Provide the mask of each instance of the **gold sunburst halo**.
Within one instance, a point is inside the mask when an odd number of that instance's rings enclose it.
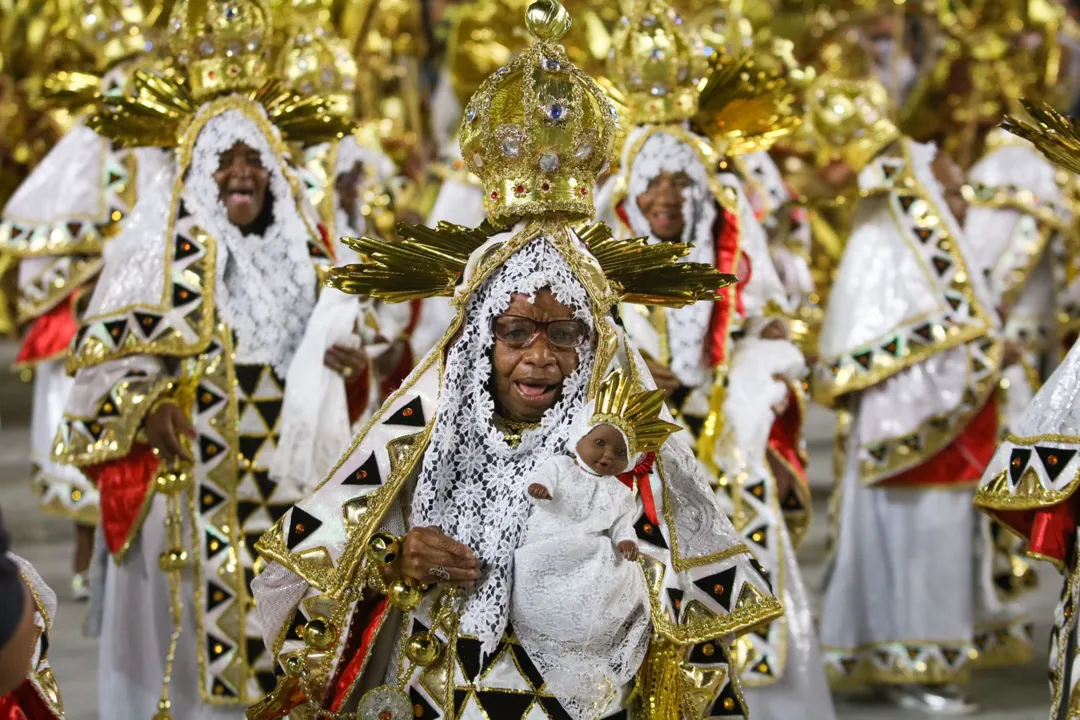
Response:
[[[1006,117],[1002,124],[1003,128],[1009,132],[1031,142],[1050,160],[1057,165],[1071,172],[1080,173],[1080,122],[1057,111],[1047,104],[1038,105],[1025,99],[1021,102],[1035,124],[1030,124],[1011,116]]]

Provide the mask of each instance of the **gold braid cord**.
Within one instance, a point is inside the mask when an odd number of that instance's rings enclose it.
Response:
[[[1031,142],[1050,160],[1057,165],[1071,172],[1080,173],[1080,125],[1076,120],[1057,111],[1048,105],[1037,105],[1027,100],[1021,100],[1023,105],[1036,125],[1032,125],[1011,116],[1005,118],[1001,126],[1009,132]]]
[[[132,75],[132,86],[128,97],[105,101],[104,108],[87,119],[88,126],[110,140],[118,147],[172,147],[177,144],[201,105],[193,95],[187,82],[181,76],[138,69]],[[315,144],[341,138],[353,129],[353,121],[341,112],[333,98],[318,95],[302,96],[287,89],[280,80],[271,79],[257,89],[241,94],[264,106],[272,123],[279,128],[287,141],[305,144]]]

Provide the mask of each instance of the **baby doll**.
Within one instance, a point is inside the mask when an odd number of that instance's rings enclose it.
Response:
[[[575,720],[602,716],[603,707],[594,707],[580,698],[612,697],[633,678],[647,649],[650,625],[648,597],[642,572],[636,561],[639,553],[634,525],[639,513],[634,492],[617,477],[650,451],[656,450],[677,427],[658,419],[664,398],[661,391],[632,394],[629,381],[618,371],[606,379],[595,400],[587,405],[573,421],[567,449],[575,456],[556,456],[541,465],[525,485],[534,506],[526,524],[522,542],[515,552],[510,619],[518,639],[556,697]]]

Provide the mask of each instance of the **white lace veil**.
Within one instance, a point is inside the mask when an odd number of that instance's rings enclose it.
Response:
[[[648,189],[650,182],[663,172],[686,173],[692,184],[684,190],[683,216],[685,221],[681,241],[692,245],[691,253],[681,261],[704,263],[715,267],[716,253],[713,230],[717,215],[717,207],[709,187],[707,170],[694,150],[671,134],[658,132],[649,136],[638,152],[630,161],[630,178],[627,199],[624,205],[633,234],[648,238],[652,244],[663,242],[654,235],[648,222],[637,203],[638,197]],[[685,386],[697,387],[706,381],[705,344],[714,303],[700,302],[680,308],[666,310],[671,358],[671,370]],[[627,148],[635,144],[635,137],[648,129],[639,127],[626,141]]]
[[[540,429],[524,431],[520,444],[512,449],[492,423],[496,408],[489,388],[493,345],[492,320],[507,309],[514,292],[531,296],[548,286],[558,301],[572,308],[575,317],[586,323],[595,338],[595,330],[588,294],[558,250],[543,238],[531,242],[508,259],[468,300],[461,337],[447,352],[442,396],[456,401],[441,403],[417,483],[412,510],[411,527],[437,525],[447,534],[473,549],[485,565],[486,575],[465,603],[460,633],[481,638],[485,652],[492,652],[500,639],[508,619],[513,554],[519,543],[529,509],[524,482],[541,463],[564,450],[575,413],[584,405],[596,355],[590,344],[579,349],[579,367],[565,379],[561,400],[544,415]]]
[[[246,361],[271,364],[280,376],[285,376],[316,300],[316,276],[308,247],[309,231],[299,211],[292,187],[267,139],[254,123],[237,110],[228,110],[211,119],[199,134],[185,181],[182,197],[188,209],[217,240],[216,295],[215,302],[219,315],[237,334],[239,351]],[[269,192],[273,202],[271,223],[262,236],[244,235],[229,220],[213,175],[219,166],[219,156],[240,141],[257,151],[270,175]]]

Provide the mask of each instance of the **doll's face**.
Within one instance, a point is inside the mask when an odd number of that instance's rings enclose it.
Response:
[[[602,424],[594,428],[579,441],[576,449],[579,456],[594,472],[606,476],[617,475],[625,471],[628,464],[628,450],[624,439],[620,431],[611,425]]]

